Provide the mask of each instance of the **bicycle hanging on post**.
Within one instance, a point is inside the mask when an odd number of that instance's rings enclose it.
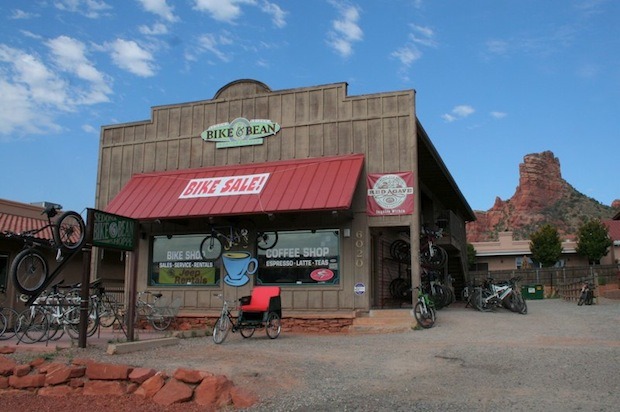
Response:
[[[47,260],[37,247],[44,247],[50,249],[56,249],[56,260],[61,263],[64,259],[63,252],[72,254],[81,248],[85,239],[85,222],[78,212],[70,211],[64,212],[55,222],[51,221],[59,212],[61,205],[50,205],[43,212],[47,217],[47,224],[41,228],[18,233],[6,233],[6,237],[13,237],[23,240],[27,247],[17,254],[11,265],[10,272],[15,285],[20,292],[30,295],[36,295],[45,287],[49,274],[49,269]],[[51,240],[36,236],[50,230],[52,234]]]

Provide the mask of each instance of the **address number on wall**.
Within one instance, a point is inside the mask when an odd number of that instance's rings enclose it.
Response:
[[[355,267],[364,267],[364,234],[362,230],[356,231],[355,236]]]

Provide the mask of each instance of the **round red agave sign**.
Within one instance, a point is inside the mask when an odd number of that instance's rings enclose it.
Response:
[[[321,269],[316,269],[312,271],[310,275],[311,279],[312,279],[318,282],[324,282],[330,280],[334,277],[334,273],[332,270],[325,268],[319,268]]]

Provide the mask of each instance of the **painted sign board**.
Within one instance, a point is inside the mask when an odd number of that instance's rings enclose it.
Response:
[[[241,117],[235,119],[231,122],[222,123],[211,126],[201,133],[202,139],[207,142],[215,142],[217,148],[233,147],[262,144],[265,137],[275,135],[281,128],[279,124],[267,119],[255,119],[249,120]]]
[[[372,216],[385,216],[408,215],[413,213],[414,203],[413,195],[414,191],[413,185],[414,181],[412,172],[398,172],[400,173],[382,174],[367,174],[367,215]]]
[[[109,213],[94,209],[88,209],[88,225],[89,223],[92,239],[92,245],[104,248],[130,251],[134,250],[136,239],[137,223],[134,219]]]

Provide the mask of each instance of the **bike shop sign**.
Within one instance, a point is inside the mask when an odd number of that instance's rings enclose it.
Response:
[[[413,172],[400,172],[389,174],[367,174],[367,214],[370,216],[384,216],[407,215],[413,213],[414,205]]]
[[[235,119],[231,122],[222,123],[211,126],[201,133],[202,139],[207,142],[215,142],[218,149],[222,148],[262,144],[265,137],[275,135],[281,128],[279,124],[267,119],[254,119],[250,120],[241,117]]]
[[[92,222],[92,242],[93,246],[114,249],[126,250],[129,251],[134,250],[134,244],[136,236],[136,231],[137,225],[134,219],[129,218],[92,209],[88,209],[88,223]]]

